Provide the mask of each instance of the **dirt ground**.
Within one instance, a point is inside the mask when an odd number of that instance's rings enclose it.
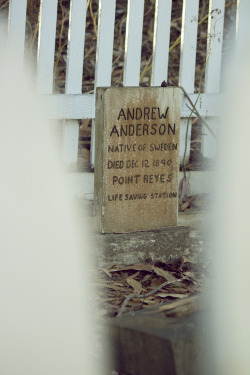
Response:
[[[173,302],[169,306],[169,312],[170,316],[180,316],[183,304],[183,299],[200,294],[206,287],[206,281],[210,273],[209,266],[201,263],[197,264],[192,263],[187,257],[182,256],[172,263],[158,262],[154,262],[150,259],[138,264],[124,265],[118,265],[112,264],[104,268],[97,269],[93,271],[93,280],[96,280],[95,286],[97,287],[96,306],[96,314],[100,317],[113,317],[136,311],[166,302]]]

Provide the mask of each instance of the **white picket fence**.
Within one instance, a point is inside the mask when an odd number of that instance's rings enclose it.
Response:
[[[40,0],[40,6],[37,63],[37,89],[40,94],[46,95],[50,118],[64,120],[63,143],[63,159],[66,164],[74,164],[77,160],[79,125],[77,119],[95,118],[95,94],[81,94],[82,82],[87,0],[71,0],[68,43],[65,94],[52,94],[57,12],[58,0]],[[213,119],[218,113],[217,103],[220,86],[225,0],[209,0],[208,34],[213,46],[206,66],[205,79],[205,92],[201,94],[197,106],[199,113],[207,119],[213,128],[215,123]],[[179,84],[184,87],[194,103],[198,95],[194,91],[199,0],[183,0]],[[139,86],[144,6],[144,0],[128,0],[124,58],[124,69],[123,80],[124,86]],[[112,63],[116,0],[99,0],[99,10],[97,44],[95,75],[95,86],[111,86]],[[155,12],[152,66],[151,86],[159,86],[163,80],[167,81],[172,0],[155,0]],[[21,60],[24,54],[25,26],[27,0],[10,0],[8,27],[10,38],[17,43]],[[183,95],[181,106],[181,143],[180,152],[182,157],[185,146],[187,116],[191,115],[187,100]],[[202,143],[203,156],[213,157],[215,153],[215,141],[209,132],[205,131]],[[237,7],[237,29],[240,23],[241,4],[249,0],[238,0]],[[94,164],[94,133],[92,128],[91,161]],[[190,126],[188,136],[188,145],[187,156],[189,155],[191,131]]]

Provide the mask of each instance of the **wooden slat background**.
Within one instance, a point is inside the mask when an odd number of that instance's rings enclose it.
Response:
[[[93,119],[92,126],[91,149],[91,163],[94,164],[94,134],[95,102],[94,94],[81,94],[82,83],[87,0],[71,0],[66,67],[65,95],[53,93],[53,81],[55,54],[55,44],[58,0],[41,0],[40,7],[37,60],[37,93],[43,94],[47,110],[47,117],[53,119],[64,120],[62,141],[63,153],[63,158],[66,164],[74,164],[77,160],[79,126],[78,119]],[[205,74],[205,92],[201,94],[197,107],[201,115],[207,117],[211,127],[216,131],[217,124],[213,117],[218,116],[218,101],[220,85],[225,0],[209,0],[208,35],[207,53],[209,53]],[[144,18],[144,0],[128,0],[124,52],[124,61],[123,82],[125,86],[138,86],[140,81],[143,24]],[[183,86],[195,103],[197,96],[194,92],[194,88],[199,0],[183,0],[179,79],[179,84]],[[110,86],[112,73],[114,32],[116,12],[116,0],[99,0],[96,58],[95,71],[95,88],[99,86]],[[163,80],[167,80],[168,76],[169,45],[171,30],[171,18],[172,0],[155,0],[154,36],[153,34],[151,86],[160,85]],[[25,24],[27,0],[10,0],[8,28],[10,40],[15,41],[19,47],[20,62],[23,62],[25,35]],[[186,98],[182,97],[181,108],[181,160],[184,153],[187,118],[191,113],[187,106],[188,102]],[[204,127],[203,131],[207,134],[202,141],[202,149],[204,157],[214,157],[216,150],[216,143]],[[247,0],[237,1],[238,17],[237,29],[240,35],[240,22],[243,12],[240,13],[241,3],[247,3]],[[191,127],[188,132],[188,141],[186,159],[189,158]]]

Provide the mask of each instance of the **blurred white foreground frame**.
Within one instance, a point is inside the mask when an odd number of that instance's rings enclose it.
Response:
[[[0,373],[6,375],[69,375],[96,374],[93,361],[91,361],[92,351],[91,344],[92,334],[90,330],[92,323],[89,312],[89,294],[90,288],[87,281],[89,243],[84,238],[82,242],[77,221],[70,203],[70,197],[57,159],[49,125],[44,120],[39,105],[29,90],[27,77],[22,76],[22,66],[16,66],[15,55],[8,55],[7,51],[1,55],[0,68],[0,163],[1,176],[0,195],[0,277],[1,300],[0,321],[1,326],[0,343]]]
[[[215,249],[216,269],[216,276],[213,300],[214,312],[213,326],[214,330],[213,342],[215,349],[214,356],[215,370],[212,374],[221,375],[250,375],[250,321],[249,317],[250,305],[250,295],[249,291],[250,279],[249,265],[250,261],[250,233],[249,229],[250,217],[250,196],[249,192],[250,178],[249,170],[250,160],[250,149],[249,145],[250,133],[249,108],[250,96],[250,50],[249,46],[250,36],[249,23],[250,5],[249,1],[242,0],[240,4],[238,17],[240,17],[237,48],[232,58],[232,66],[228,76],[225,102],[221,124],[218,145],[219,162],[217,178],[216,223],[216,245]]]

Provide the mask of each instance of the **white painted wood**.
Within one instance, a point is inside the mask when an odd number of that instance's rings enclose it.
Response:
[[[72,194],[72,198],[76,197],[81,200],[93,200],[94,198],[94,173],[87,172],[85,173],[70,173],[65,175],[65,179],[70,186],[70,191]]]
[[[5,46],[7,40],[8,28],[9,9],[8,9],[5,8],[0,10],[0,40],[1,46]]]
[[[207,59],[205,75],[205,93],[219,93],[220,89],[221,68],[222,50],[223,37],[224,19],[225,0],[210,0],[209,7],[208,32]],[[201,147],[202,151],[204,157],[210,158],[214,158],[216,154],[216,141],[203,127],[203,133],[205,134],[202,139],[202,143]],[[217,126],[216,119],[208,119],[208,123],[215,133],[217,132]]]
[[[47,118],[52,119],[74,119],[95,118],[95,97],[93,94],[71,95],[54,95],[46,95],[42,97],[46,108],[47,108]],[[196,106],[201,116],[205,117],[212,116],[218,116],[220,106],[219,99],[217,94],[201,94]],[[190,107],[189,101],[182,96],[180,110],[182,118],[189,116],[190,112],[188,106]],[[189,96],[193,103],[197,100],[197,94],[190,94]]]
[[[75,95],[52,94],[54,95],[45,95],[43,98],[47,112],[47,117],[51,119],[74,119],[95,118],[95,95],[91,94]]]
[[[19,64],[22,65],[23,63],[24,54],[25,36],[26,14],[27,0],[10,0],[9,7],[8,30],[8,36],[9,40],[13,46],[16,50],[16,59],[18,59]]]
[[[37,90],[39,93],[48,94],[52,93],[53,87],[53,76],[54,62],[55,40],[56,31],[57,9],[57,0],[41,0],[40,6],[39,23],[38,49],[37,66]]]
[[[191,137],[192,123],[191,118],[189,121],[188,118],[182,118],[180,122],[180,164],[184,164],[188,163],[190,155]],[[187,145],[186,142],[186,137],[187,139]]]
[[[209,7],[208,32],[208,36],[207,55],[209,54],[208,60],[206,65],[205,80],[205,93],[218,93],[220,89],[221,64],[222,50],[223,36],[224,18],[225,0],[210,0]]]
[[[93,169],[94,169],[95,161],[95,143],[96,145],[95,138],[95,122],[94,118],[92,118],[91,127],[91,135],[90,152],[90,168]]]
[[[199,0],[184,0],[183,4],[182,19],[181,42],[180,67],[179,81],[179,85],[183,86],[187,93],[194,93],[195,70],[196,58],[197,34],[198,22],[199,4]],[[190,154],[191,133],[192,125],[191,121],[188,122],[188,118],[181,120],[180,127],[180,161],[182,164],[185,153],[185,158],[184,163],[188,162]],[[187,137],[187,143],[185,142]]]
[[[70,120],[64,120],[63,122],[62,143],[62,158],[63,162],[66,166],[70,166],[73,170],[77,167],[78,149],[79,129],[79,125],[78,121]]]
[[[218,116],[219,112],[220,104],[220,98],[218,94],[201,94],[196,104],[196,107],[201,116],[205,117],[212,116]],[[188,117],[190,114],[190,106],[191,108],[189,101],[182,94],[181,105],[181,117]],[[195,103],[197,99],[198,94],[190,94],[189,96],[192,102]],[[195,117],[194,113],[192,116]]]
[[[250,4],[249,0],[237,0],[236,24],[236,32],[237,48],[241,48],[240,49],[244,48],[246,42],[247,44],[248,42],[248,37],[250,33],[250,24],[248,20],[249,20],[250,8]]]
[[[56,119],[66,119],[67,128],[64,132],[64,149],[69,155],[63,159],[70,163],[75,162],[77,153],[78,123],[72,120],[95,117],[95,110],[94,95],[81,94],[81,86],[84,50],[84,38],[87,0],[71,0],[70,24],[67,62],[66,95],[47,95],[46,99],[49,109],[48,117]],[[208,50],[212,47],[206,68],[205,87],[205,94],[202,94],[197,107],[201,115],[209,117],[208,122],[212,128],[216,128],[213,117],[218,114],[216,99],[220,88],[220,78],[225,0],[210,0],[210,11],[208,29],[209,37]],[[58,0],[41,0],[40,8],[38,52],[37,83],[38,92],[45,94],[51,94],[53,87],[53,76],[55,36]],[[116,0],[100,0],[98,28],[97,55],[95,81],[95,86],[110,86],[111,82],[115,10]],[[139,85],[144,0],[128,0],[128,9],[125,48],[124,81],[125,86],[135,86]],[[184,0],[183,7],[180,71],[180,83],[190,95],[194,103],[197,96],[193,94],[198,5],[198,0]],[[151,85],[158,85],[167,78],[168,62],[169,34],[170,26],[171,0],[156,0],[152,70]],[[26,0],[10,0],[9,25],[9,34],[11,39],[17,41],[20,51],[20,58],[23,58],[25,32]],[[238,42],[243,38],[245,30],[241,28],[242,18],[247,17],[250,4],[248,0],[238,0],[237,7],[237,32]],[[203,131],[206,135],[201,146],[205,157],[215,156],[215,142],[205,127]],[[183,96],[181,104],[181,118],[189,116],[190,111],[186,105],[188,101]],[[186,125],[181,120],[181,155],[183,151]],[[92,149],[93,151],[94,134],[92,132]],[[222,13],[213,12],[217,7]],[[190,148],[190,132],[188,138],[188,144]],[[94,162],[92,153],[92,164]]]
[[[151,75],[151,86],[160,86],[164,79],[167,83],[168,77],[168,69],[169,47],[170,38],[171,18],[171,14],[172,0],[156,0],[155,7],[154,33],[153,46],[152,74]]]
[[[144,0],[128,0],[128,6],[126,27],[125,46],[125,50],[124,73],[123,80],[124,86],[139,86],[140,72],[141,53],[142,39],[143,21],[144,9]]]
[[[90,154],[90,168],[93,169],[94,169],[95,163],[95,147],[96,143],[95,138],[95,121],[96,120],[92,119],[91,130],[91,137]]]
[[[95,80],[95,88],[98,87],[110,86],[111,84],[112,65],[113,53],[114,27],[115,20],[115,16],[116,0],[100,0],[99,3],[98,26],[97,47],[96,61]],[[95,131],[95,122],[93,119],[91,129],[91,140],[90,159],[90,163],[92,168],[94,167]]]
[[[82,91],[82,78],[83,70],[84,50],[85,32],[87,0],[71,0],[70,9],[67,56],[66,73],[66,79],[65,90],[66,94],[80,94]],[[79,125],[77,121],[68,120],[63,122],[62,147],[62,158],[64,163],[73,167],[77,165],[79,129]]]
[[[62,160],[65,166],[69,168],[70,166],[70,171],[75,170],[77,165],[78,147],[79,129],[79,125],[78,121],[72,120],[66,120],[63,125],[62,144]]]
[[[194,93],[195,68],[196,58],[197,34],[198,21],[199,5],[199,0],[184,0],[183,5],[182,19],[181,42],[180,65],[179,84],[189,93]]]
[[[95,82],[95,87],[111,86],[112,63],[113,53],[114,27],[115,17],[115,12],[116,0],[100,0],[99,3],[98,26],[97,47],[96,61]]]
[[[66,76],[66,83],[65,90],[66,94],[80,94],[82,91],[82,78],[83,70],[84,48],[85,36],[86,14],[86,10],[87,0],[71,0],[70,9],[70,18],[69,22],[68,43],[67,55]]]

